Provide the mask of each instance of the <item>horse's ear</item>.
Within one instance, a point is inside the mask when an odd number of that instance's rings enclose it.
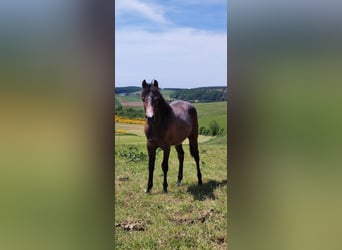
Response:
[[[156,80],[154,80],[154,85],[157,89],[158,87],[158,81]]]
[[[145,88],[146,88],[147,85],[146,80],[143,80],[142,83],[142,87]]]

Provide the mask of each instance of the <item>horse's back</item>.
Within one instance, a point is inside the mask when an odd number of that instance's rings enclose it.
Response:
[[[170,103],[170,105],[175,115],[185,120],[191,120],[196,119],[197,121],[197,113],[195,108],[191,103],[186,101],[177,100]]]
[[[172,110],[181,109],[188,112],[195,111],[196,113],[196,110],[194,106],[189,102],[180,100],[177,100],[172,102],[171,101],[170,106],[174,109]]]

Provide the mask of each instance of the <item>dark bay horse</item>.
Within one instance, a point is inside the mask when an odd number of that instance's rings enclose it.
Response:
[[[155,79],[152,84],[147,84],[145,80],[142,83],[142,88],[141,97],[144,104],[145,116],[146,120],[144,129],[147,140],[147,147],[149,158],[149,173],[146,193],[150,193],[153,186],[153,175],[155,162],[156,150],[158,147],[162,149],[164,153],[163,155],[162,168],[164,175],[163,188],[163,192],[167,194],[167,180],[168,162],[170,151],[170,146],[174,145],[178,155],[179,163],[179,167],[177,185],[180,185],[183,175],[183,170],[184,152],[182,146],[182,142],[187,138],[189,139],[190,149],[190,153],[194,158],[196,163],[197,169],[198,184],[202,185],[202,177],[199,164],[198,137],[198,126],[197,111],[191,103],[184,101],[174,101],[169,104],[167,103],[159,91],[158,83]]]

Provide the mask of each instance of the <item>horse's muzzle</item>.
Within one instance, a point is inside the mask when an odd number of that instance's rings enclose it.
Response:
[[[151,116],[147,116],[145,115],[146,120],[149,122],[155,121],[154,120],[155,117],[153,116],[149,117]]]

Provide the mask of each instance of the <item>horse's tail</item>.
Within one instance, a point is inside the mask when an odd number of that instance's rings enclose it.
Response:
[[[192,122],[192,131],[191,136],[197,139],[198,135],[198,127],[199,129],[198,120],[197,111],[195,107],[191,105],[191,109],[190,107],[189,112]]]

